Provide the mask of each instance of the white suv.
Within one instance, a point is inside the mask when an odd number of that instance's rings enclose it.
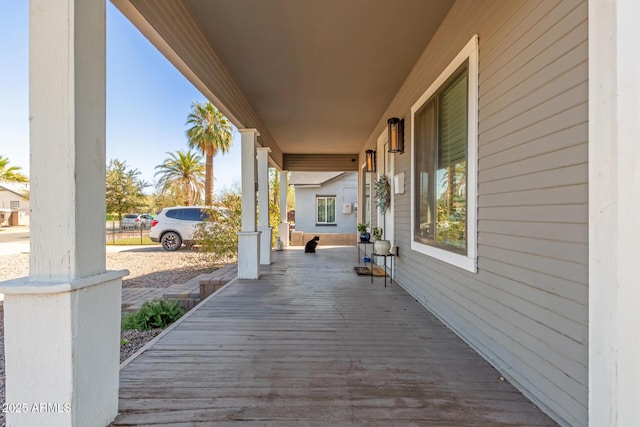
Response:
[[[197,225],[208,218],[207,208],[203,207],[192,206],[188,207],[176,207],[164,208],[151,223],[151,228],[149,236],[153,242],[160,242],[164,250],[171,251],[179,250],[183,243],[191,246],[194,233]]]

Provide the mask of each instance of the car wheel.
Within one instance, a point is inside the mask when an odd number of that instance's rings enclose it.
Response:
[[[182,241],[179,235],[175,232],[167,232],[162,236],[161,241],[162,246],[164,250],[171,251],[175,251],[179,249],[182,245]]]

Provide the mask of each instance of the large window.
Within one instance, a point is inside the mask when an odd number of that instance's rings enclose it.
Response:
[[[475,36],[412,108],[413,188],[413,210],[412,249],[451,263],[471,271],[476,271],[476,213],[476,209],[477,95],[477,39]]]
[[[316,198],[317,212],[316,223],[319,225],[336,224],[336,196],[319,196]]]
[[[466,252],[466,221],[467,131],[467,98],[468,68],[465,63],[441,90],[430,99],[415,115],[415,178],[417,183],[416,202],[415,240],[423,243],[435,245],[457,252]]]

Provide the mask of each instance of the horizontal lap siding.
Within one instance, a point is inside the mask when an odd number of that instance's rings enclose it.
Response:
[[[460,0],[455,5],[392,103],[385,116],[404,117],[410,130],[410,107],[473,35],[478,33],[480,50],[479,103],[478,271],[475,275],[410,250],[411,192],[395,195],[395,240],[400,250],[397,262],[397,280],[419,300],[442,319],[561,423],[579,426],[587,426],[588,342],[588,224],[587,137],[588,133],[587,66],[587,2],[578,0],[557,1],[535,0],[505,2]],[[394,155],[395,173],[405,172],[405,188],[411,189],[410,131],[406,133],[407,151],[402,155]]]
[[[343,207],[345,203],[349,203],[353,206],[356,201],[357,191],[357,175],[354,171],[338,178],[325,183],[321,186],[309,188],[303,186],[295,188],[296,210],[295,215],[296,219],[295,230],[311,234],[314,233],[332,233],[355,234],[357,222],[355,212],[349,213],[343,213]],[[332,196],[336,198],[335,224],[327,225],[316,225],[317,214],[316,210],[317,206],[317,197]],[[327,244],[322,239],[320,245]]]

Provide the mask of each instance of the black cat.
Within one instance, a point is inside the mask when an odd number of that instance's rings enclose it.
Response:
[[[314,253],[316,252],[316,248],[320,239],[319,236],[316,236],[305,244],[305,253]]]

